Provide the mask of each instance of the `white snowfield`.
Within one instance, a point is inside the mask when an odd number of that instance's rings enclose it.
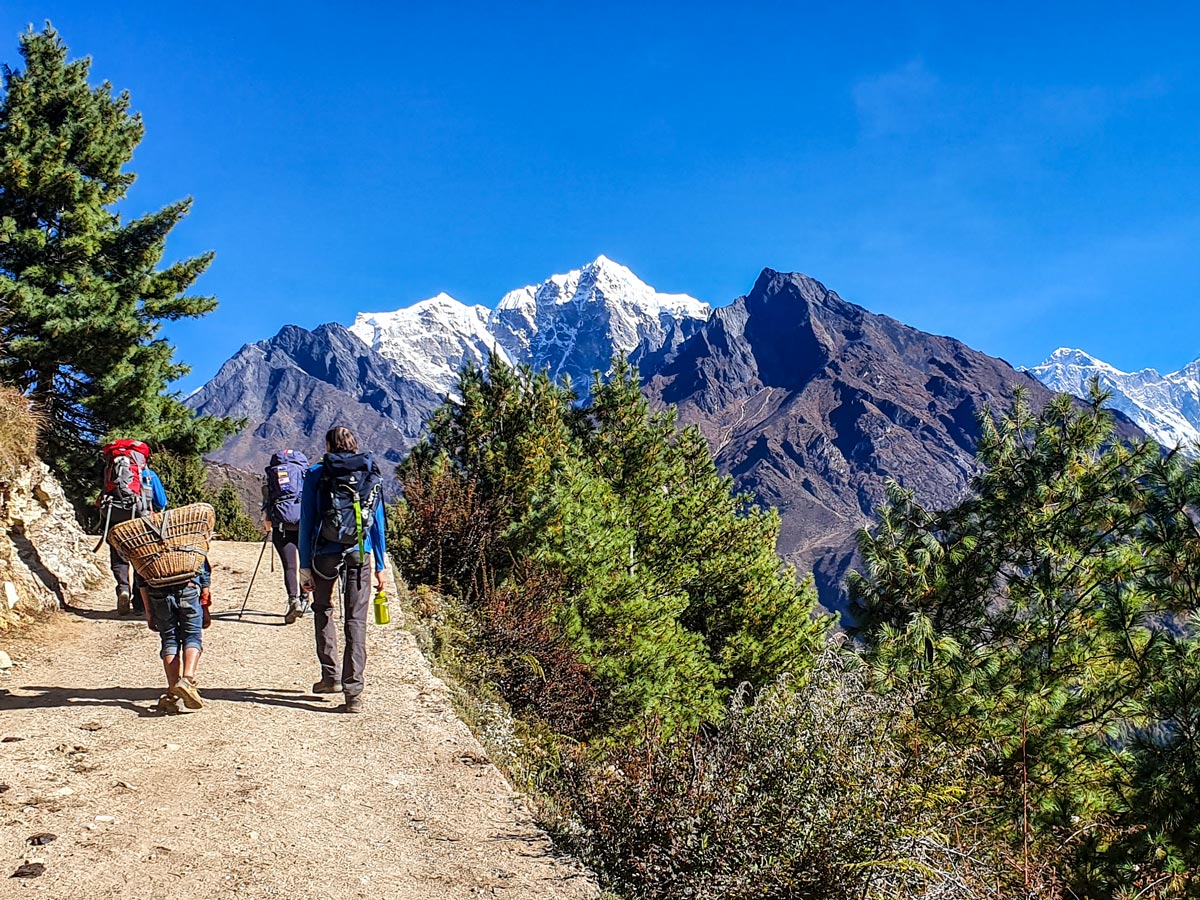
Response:
[[[1178,447],[1189,456],[1200,456],[1200,358],[1177,371],[1163,376],[1151,368],[1132,373],[1124,372],[1078,349],[1060,348],[1040,365],[1028,370],[1051,389],[1087,398],[1089,379],[1097,377],[1102,388],[1112,392],[1111,405],[1124,413],[1164,447]]]
[[[359,313],[349,331],[382,355],[392,360],[403,377],[425,384],[438,393],[447,393],[462,365],[468,362],[482,365],[487,361],[489,352],[495,350],[507,364],[513,362],[488,329],[488,320],[492,311],[482,306],[469,306],[442,292],[434,297],[392,312]]]
[[[506,364],[528,364],[537,369],[548,367],[552,376],[608,370],[611,356],[640,348],[652,352],[678,337],[680,324],[687,320],[706,321],[712,307],[688,295],[660,293],[642,281],[627,268],[602,255],[584,267],[506,293],[494,309],[466,305],[444,293],[393,312],[360,313],[349,330],[364,343],[396,363],[400,374],[428,385],[440,393],[448,393],[463,363],[485,364],[490,351],[495,351]]]

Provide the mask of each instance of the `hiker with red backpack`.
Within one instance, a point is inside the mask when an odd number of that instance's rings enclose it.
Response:
[[[149,467],[150,447],[142,441],[123,439],[109,443],[102,448],[104,463],[104,482],[99,504],[102,527],[102,535],[97,550],[103,543],[112,525],[166,509],[169,501],[159,476]],[[110,566],[116,585],[117,611],[121,616],[129,615],[131,608],[140,613],[144,612],[141,592],[137,590],[136,577],[132,578],[129,563],[110,547]]]
[[[309,465],[307,457],[301,451],[286,449],[273,453],[265,470],[262,507],[266,526],[281,562],[288,599],[285,622],[291,624],[304,616],[309,607],[310,596],[299,580],[300,559],[299,538],[302,488]]]
[[[385,518],[382,500],[382,476],[371,454],[360,452],[356,438],[347,428],[338,426],[326,433],[326,453],[321,463],[312,466],[304,481],[300,514],[299,545],[302,587],[312,591],[317,656],[321,666],[321,679],[312,686],[314,694],[344,692],[344,712],[362,713],[366,646],[366,629],[373,588],[383,591],[386,565]],[[333,591],[339,580],[345,646],[340,662],[337,657],[337,637],[333,614]]]

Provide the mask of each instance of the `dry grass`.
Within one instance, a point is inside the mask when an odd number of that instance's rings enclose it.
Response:
[[[19,391],[7,385],[0,384],[0,478],[10,474],[32,464],[36,459],[36,438],[40,425],[38,417],[30,408],[28,401]]]

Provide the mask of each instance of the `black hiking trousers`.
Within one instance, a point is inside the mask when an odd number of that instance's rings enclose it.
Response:
[[[143,604],[139,589],[142,585],[129,562],[122,557],[110,546],[110,569],[115,582],[115,593],[118,601],[123,591],[130,597],[132,609],[137,612],[143,611]],[[115,507],[111,511],[111,518],[108,519],[109,527],[131,520],[134,515],[132,510]]]
[[[272,528],[272,543],[281,562],[285,586],[289,600],[300,597],[301,591],[299,580],[299,556],[298,547],[299,533],[298,529],[290,530],[275,524]]]

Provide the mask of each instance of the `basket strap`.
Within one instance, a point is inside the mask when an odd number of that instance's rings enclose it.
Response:
[[[151,532],[157,534],[160,543],[166,544],[166,537],[168,533],[168,519],[169,509],[164,509],[162,513],[161,523],[158,529],[155,529],[151,518],[147,516],[146,526]]]

